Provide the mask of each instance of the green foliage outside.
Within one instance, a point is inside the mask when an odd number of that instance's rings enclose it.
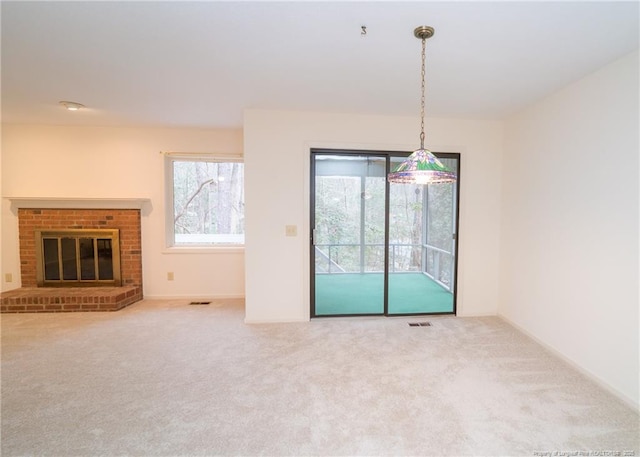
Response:
[[[336,273],[343,272],[380,272],[384,270],[385,177],[333,176],[316,176],[315,202],[316,252],[316,272]],[[435,264],[439,262],[441,272],[436,279],[448,284],[450,274],[451,256],[424,250],[426,244],[452,253],[453,196],[454,184],[439,184],[427,186],[402,184],[393,184],[390,189],[389,241],[390,245],[390,272],[406,272],[433,271]],[[361,225],[364,212],[364,225]]]

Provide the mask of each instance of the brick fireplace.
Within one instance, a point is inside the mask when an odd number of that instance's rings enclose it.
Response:
[[[1,312],[53,312],[76,311],[112,311],[120,309],[142,299],[141,215],[139,209],[86,209],[64,208],[17,208],[18,219],[21,279],[22,287],[2,293]],[[49,230],[66,230],[68,229],[115,229],[119,230],[121,287],[38,287],[37,280],[36,241],[36,231]]]

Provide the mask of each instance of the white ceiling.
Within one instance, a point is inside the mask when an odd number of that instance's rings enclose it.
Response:
[[[244,108],[280,109],[419,116],[420,41],[413,36],[414,27],[431,24],[437,32],[427,43],[427,116],[501,119],[639,47],[639,2],[177,2],[1,2],[2,121],[13,123],[219,127],[240,127]],[[61,99],[86,104],[87,110],[71,113],[57,105]],[[367,36],[361,36],[361,25],[367,26]]]

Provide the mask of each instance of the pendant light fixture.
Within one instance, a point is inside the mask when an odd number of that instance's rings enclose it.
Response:
[[[421,80],[421,121],[420,148],[416,150],[405,160],[392,171],[388,176],[388,181],[392,183],[404,183],[421,184],[444,183],[456,181],[456,175],[441,163],[435,155],[424,147],[425,131],[424,127],[425,117],[425,71],[426,49],[426,40],[434,35],[434,28],[427,26],[419,26],[414,31],[415,37],[421,39],[422,43]]]

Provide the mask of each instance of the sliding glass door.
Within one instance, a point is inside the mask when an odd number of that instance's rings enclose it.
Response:
[[[312,316],[429,314],[434,313],[455,313],[456,232],[458,183],[429,185],[388,184],[385,175],[408,154],[376,152],[313,150],[311,160],[311,262]],[[440,159],[451,169],[458,173],[460,155],[448,154]]]
[[[390,184],[389,233],[388,314],[454,313],[454,301],[456,217],[456,183],[442,183],[431,185],[401,184]],[[439,159],[450,169],[457,172],[457,159]],[[391,157],[392,168],[403,161],[404,157]]]
[[[386,158],[372,155],[332,155],[316,154],[314,158],[314,189],[312,250],[315,290],[313,300],[316,315],[384,314],[385,229],[385,196]]]

